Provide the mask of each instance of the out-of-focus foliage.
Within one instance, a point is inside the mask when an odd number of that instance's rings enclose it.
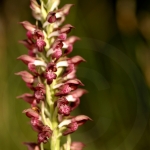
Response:
[[[80,55],[84,57],[87,61],[78,68],[78,76],[85,84],[85,88],[90,92],[82,98],[80,106],[78,110],[81,114],[85,114],[91,117],[93,121],[88,123],[82,128],[77,131],[73,136],[74,140],[78,140],[83,141],[86,145],[85,150],[146,150],[150,149],[150,135],[149,131],[150,123],[149,119],[150,101],[150,20],[150,0],[94,0],[90,1],[84,0],[61,1],[61,5],[68,3],[74,3],[75,5],[72,9],[70,14],[65,21],[71,23],[77,28],[71,33],[82,38],[82,40],[76,43],[73,54]],[[29,0],[1,0],[0,3],[0,77],[0,107],[0,150],[24,150],[27,148],[21,144],[25,141],[34,141],[36,135],[32,130],[28,124],[28,120],[21,111],[28,108],[28,104],[21,100],[16,99],[16,96],[21,94],[28,90],[22,80],[13,74],[26,68],[22,63],[16,60],[16,57],[27,52],[25,48],[17,42],[25,37],[25,30],[17,23],[24,20],[28,20],[34,23],[29,6]]]

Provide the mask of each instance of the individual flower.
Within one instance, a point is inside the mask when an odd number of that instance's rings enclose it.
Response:
[[[52,134],[52,130],[47,126],[43,126],[42,130],[39,132],[38,137],[38,142],[41,143],[41,142],[46,143],[51,136]]]
[[[70,119],[62,121],[59,125],[59,129],[60,128],[64,126],[68,127],[67,128],[67,129],[63,134],[63,135],[67,135],[74,132],[78,129],[79,126],[83,125],[86,121],[90,120],[92,119],[87,116],[83,115],[80,115],[78,116],[73,117]]]

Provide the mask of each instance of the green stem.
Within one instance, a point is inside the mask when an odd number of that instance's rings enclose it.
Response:
[[[60,150],[60,139],[58,135],[59,135],[59,133],[57,129],[56,129],[54,130],[53,131],[53,132],[50,143],[51,145],[50,146],[51,150]]]
[[[67,135],[67,146],[66,150],[70,150],[71,142],[71,136],[69,135]]]
[[[41,113],[42,119],[45,125],[47,125],[47,121],[45,116],[44,109],[45,109],[44,102],[42,102],[41,107]]]
[[[51,93],[49,84],[48,86],[46,82],[45,84],[46,86],[46,100],[50,108],[50,115],[54,114],[53,113],[53,108],[54,110],[53,106],[53,103]]]
[[[40,145],[40,149],[43,150],[44,150],[44,147],[42,142]]]

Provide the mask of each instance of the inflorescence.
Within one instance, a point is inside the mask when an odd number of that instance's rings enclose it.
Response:
[[[78,127],[84,124],[88,120],[92,120],[87,116],[83,115],[73,116],[70,115],[73,110],[79,106],[80,102],[80,97],[87,92],[78,86],[83,86],[83,84],[76,76],[77,67],[80,62],[86,61],[80,56],[76,56],[69,58],[68,55],[72,52],[74,43],[81,38],[74,36],[67,37],[69,33],[74,27],[69,24],[62,25],[71,8],[74,4],[67,4],[58,10],[59,0],[41,0],[39,3],[35,0],[31,0],[30,6],[33,15],[36,20],[36,25],[29,23],[31,22],[25,21],[21,22],[21,26],[22,25],[26,31],[27,39],[20,41],[28,50],[28,54],[24,54],[17,58],[27,65],[29,71],[21,71],[15,74],[22,77],[25,82],[27,86],[32,92],[32,94],[28,93],[23,94],[17,97],[21,98],[30,104],[30,108],[26,109],[23,111],[30,120],[31,127],[37,132],[37,143],[32,143],[28,142],[24,143],[28,148],[28,150],[44,150],[44,143],[50,142],[50,150],[82,150],[85,145],[81,142],[71,142],[70,134],[76,131]],[[61,145],[60,142],[62,136],[67,136],[67,140],[65,144]]]

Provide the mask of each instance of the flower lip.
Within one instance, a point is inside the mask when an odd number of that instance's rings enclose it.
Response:
[[[56,79],[57,75],[51,70],[47,70],[44,75],[47,80],[47,84],[51,84],[53,81],[53,79]]]
[[[50,62],[47,66],[47,70],[46,68],[47,72],[49,70],[53,70],[51,71],[55,72],[57,71],[56,64],[54,62]]]
[[[58,106],[58,111],[61,115],[62,114],[66,116],[70,115],[71,110],[70,106],[69,106],[65,104],[60,104],[59,108]]]
[[[45,49],[44,48],[46,45],[45,41],[42,39],[37,39],[36,44],[37,48],[38,46],[38,51],[41,52]]]
[[[51,136],[53,132],[52,131],[46,124],[44,127],[43,125],[42,131],[39,132],[38,137],[38,142],[41,143],[41,142],[46,143]]]

